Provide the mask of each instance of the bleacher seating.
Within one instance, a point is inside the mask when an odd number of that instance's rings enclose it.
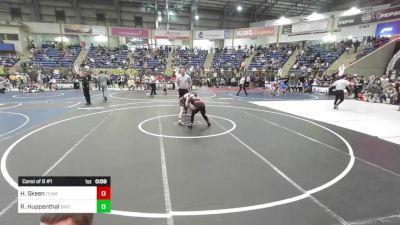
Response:
[[[148,52],[148,49],[146,48],[136,48],[133,55],[134,63],[133,67],[136,68],[142,68],[146,59],[147,58],[145,58]]]
[[[255,51],[255,54],[248,68],[250,71],[255,70],[261,69],[272,70],[279,70],[286,62],[294,50],[292,46],[288,46],[287,48],[285,47],[277,49],[279,50],[275,50],[268,48],[260,48]]]
[[[73,64],[80,52],[81,47],[77,45],[73,45],[69,46],[64,50],[60,50],[59,48],[55,48],[55,46],[46,45],[42,45],[42,48],[34,50],[33,56],[28,62],[29,66],[34,64],[43,66],[44,68],[65,67],[73,67]]]
[[[176,49],[174,57],[174,66],[177,66],[182,65],[188,68],[192,67],[197,68],[202,68],[204,64],[207,57],[208,52],[207,50],[189,49],[182,49],[178,48],[180,49]]]
[[[128,64],[128,50],[124,48],[118,48],[110,49],[106,47],[98,46],[99,47],[91,46],[85,59],[82,64],[82,66],[88,66],[91,68],[122,68],[127,66]]]
[[[361,58],[366,56],[373,52],[379,48],[386,44],[390,41],[390,38],[384,37],[382,37],[377,39],[373,39],[368,43],[368,47],[364,48],[362,52],[358,54],[357,53],[356,60],[362,59]]]
[[[169,50],[169,48],[167,47],[161,47],[156,49],[138,48],[135,49],[133,59],[134,57],[134,68],[141,69],[145,69],[146,71],[159,72],[164,72],[166,67]]]
[[[19,60],[19,58],[15,53],[13,54],[0,54],[0,66],[7,67],[11,67],[15,65]]]
[[[215,53],[213,58],[212,67],[216,69],[221,69],[228,70],[229,68],[234,69],[236,69],[240,67],[241,63],[244,59],[245,53],[243,50],[238,50],[235,52],[228,52],[227,49],[224,49],[224,52],[220,53]]]
[[[338,46],[325,48],[319,45],[309,47],[305,50],[300,51],[299,55],[297,57],[294,68],[290,71],[294,72],[309,69],[316,70],[322,72],[324,71],[338,59],[340,55],[344,52],[345,48],[342,46]]]

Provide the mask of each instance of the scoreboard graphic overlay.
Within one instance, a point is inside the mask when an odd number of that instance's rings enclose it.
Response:
[[[39,176],[35,177],[31,176],[25,176],[21,177],[18,177],[18,213],[111,213],[111,177],[45,177]]]

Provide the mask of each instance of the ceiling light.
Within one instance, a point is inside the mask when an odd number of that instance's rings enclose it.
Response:
[[[158,16],[157,20],[160,22],[162,22],[162,17],[160,16]]]
[[[320,20],[324,18],[325,17],[321,14],[319,14],[315,12],[312,13],[312,14],[307,17],[307,20],[311,21]]]
[[[291,22],[291,20],[283,16],[281,18],[276,21],[275,22],[276,25],[283,25],[290,24]]]
[[[342,13],[344,14],[341,15],[345,16],[349,16],[354,15],[361,13],[361,10],[355,7],[353,7],[348,10]]]
[[[195,20],[199,20],[199,17],[196,13],[195,18]]]
[[[237,7],[237,11],[241,11],[242,10],[242,6],[238,5]]]

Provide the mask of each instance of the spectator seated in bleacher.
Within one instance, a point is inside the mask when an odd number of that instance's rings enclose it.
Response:
[[[106,47],[100,46],[94,47],[96,46],[91,46],[85,59],[82,63],[81,66],[83,67],[88,66],[91,68],[126,68],[129,63],[128,55],[128,51],[127,49],[123,47],[119,47],[112,49]]]
[[[187,48],[183,49],[179,48],[175,50],[175,54],[173,56],[173,64],[174,66],[178,66],[182,65],[188,68],[192,67],[197,68],[202,68],[204,65],[208,52],[207,50],[201,50],[196,48],[194,49],[189,49]]]
[[[251,71],[259,70],[261,69],[277,71],[278,70],[283,66],[291,55],[294,50],[293,46],[289,45],[283,45],[277,49],[270,46],[262,48],[257,48],[257,49],[251,63],[250,64],[248,68]]]
[[[356,59],[357,60],[361,59],[361,58],[366,56],[373,52],[377,49],[383,46],[389,42],[390,40],[390,38],[384,37],[377,38],[373,37],[374,38],[368,38],[367,45],[369,46],[365,48],[364,49],[361,53],[357,54]]]
[[[32,55],[28,61],[28,65],[39,65],[45,68],[64,67],[72,67],[75,60],[80,52],[81,48],[79,45],[69,45],[64,50],[62,45],[58,45],[58,48],[54,45],[50,46],[51,45],[42,45],[42,48],[31,49]]]
[[[168,54],[170,50],[170,48],[161,46],[162,47],[160,47],[156,49],[138,48],[135,49],[133,59],[134,57],[134,68],[141,69],[145,71],[145,73],[150,73],[163,74],[165,71],[166,66],[168,57]]]
[[[11,67],[15,65],[19,60],[19,58],[15,53],[13,54],[0,54],[0,66],[7,67]]]
[[[292,68],[291,72],[304,72],[302,73],[314,71],[314,73],[320,73],[324,71],[329,68],[329,66],[333,64],[345,50],[345,46],[339,43],[337,45],[324,48],[319,45],[311,46],[305,49],[306,50],[301,50],[297,56],[297,60]]]
[[[223,69],[225,70],[232,69],[232,70],[240,68],[242,61],[244,61],[246,55],[244,51],[243,50],[239,50],[235,51],[234,49],[230,51],[226,48],[225,47],[222,54],[219,50],[215,52],[212,64],[212,68],[219,69]]]

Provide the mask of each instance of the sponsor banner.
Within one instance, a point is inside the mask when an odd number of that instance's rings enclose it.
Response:
[[[338,27],[352,26],[355,25],[361,24],[361,17],[357,16],[347,16],[345,17],[340,17],[338,21]]]
[[[245,38],[261,36],[267,36],[274,35],[275,31],[275,28],[273,27],[256,27],[252,28],[236,29],[235,32],[236,38]]]
[[[92,34],[92,26],[87,25],[75,24],[65,24],[63,25],[64,29],[64,33],[68,33],[85,34]]]
[[[225,29],[224,32],[224,39],[231,39],[232,37],[233,30],[231,29]]]
[[[191,37],[191,31],[181,30],[155,30],[155,31],[154,35],[155,39],[174,39],[183,40],[190,39]]]
[[[376,32],[376,36],[392,36],[399,35],[400,33],[400,21],[392,21],[394,22],[381,23],[377,25]]]
[[[94,35],[98,35],[105,36],[106,34],[106,27],[104,26],[92,26],[92,34]]]
[[[289,25],[284,25],[282,28],[282,34],[287,34],[306,33],[318,31],[325,31],[328,29],[328,25],[329,21],[327,20],[320,20],[318,21],[304,21],[297,23]]]
[[[139,28],[135,28],[117,27],[111,27],[111,35],[113,36],[132,37],[148,39],[149,37],[149,30],[147,29]]]
[[[323,86],[313,85],[312,88],[312,92],[321,93],[328,93],[329,91],[329,87],[327,86]]]
[[[301,33],[315,31],[326,31],[328,27],[328,20],[321,20],[317,21],[306,21],[294,24],[292,24],[292,27],[291,32],[294,33]]]
[[[206,39],[211,40],[220,39],[224,39],[224,30],[206,30],[204,31],[195,31],[195,34],[194,39]]]
[[[352,26],[357,25],[376,22],[391,20],[400,18],[400,7],[393,7],[395,8],[391,8],[372,12],[368,12],[352,16],[340,17],[338,21],[338,27]]]
[[[292,32],[292,25],[286,25],[282,26],[282,34],[291,34]]]

